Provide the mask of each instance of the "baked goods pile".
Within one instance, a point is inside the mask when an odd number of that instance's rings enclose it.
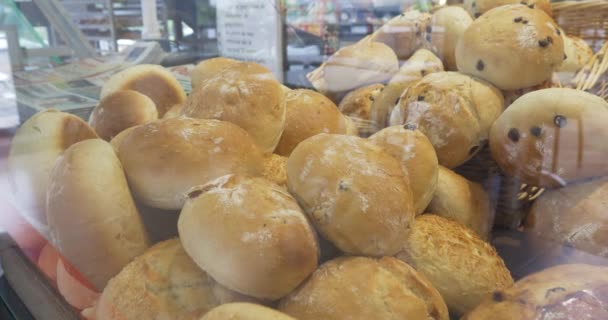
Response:
[[[54,110],[40,112],[24,123],[15,136],[9,160],[11,181],[28,220],[51,242],[38,264],[53,279],[66,299],[89,319],[207,319],[425,319],[488,319],[517,314],[519,319],[550,319],[551,314],[570,314],[589,305],[602,318],[606,311],[608,279],[598,274],[591,288],[580,276],[606,270],[582,265],[557,267],[516,282],[489,241],[495,207],[485,187],[453,172],[487,147],[504,173],[532,185],[551,189],[535,203],[526,225],[538,232],[600,255],[606,255],[605,220],[602,216],[606,181],[608,103],[590,94],[563,88],[534,89],[549,81],[572,49],[570,68],[588,55],[578,41],[568,39],[546,12],[545,1],[532,1],[527,5],[477,0],[466,4],[473,16],[461,7],[446,7],[431,13],[406,11],[360,42],[343,48],[308,76],[317,91],[285,88],[261,65],[224,58],[202,61],[192,73],[193,92],[187,97],[173,76],[161,67],[142,65],[118,73],[103,87],[101,101],[87,123],[74,116]],[[372,124],[373,131],[359,135],[352,117]],[[507,104],[504,95],[519,90],[522,96]],[[576,299],[574,308],[564,302]],[[345,96],[338,104],[331,99]]]

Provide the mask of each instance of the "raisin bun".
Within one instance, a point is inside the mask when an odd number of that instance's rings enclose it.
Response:
[[[588,61],[592,58],[594,54],[592,50],[588,44],[582,39],[577,37],[564,35],[562,30],[565,52],[564,60],[561,66],[556,71],[563,72],[574,73],[578,71],[583,68]]]
[[[455,53],[457,43],[464,33],[464,32],[471,24],[473,20],[470,16],[462,7],[456,6],[446,6],[434,12],[432,16],[431,25],[431,30],[430,47],[443,62],[446,70],[451,71],[458,71],[457,67]]]
[[[462,164],[475,155],[487,141],[491,125],[498,117],[504,109],[504,101],[500,91],[488,83],[463,74],[452,72],[438,72],[426,76],[404,92],[397,107],[392,112],[390,121],[391,125],[407,125],[415,127],[426,135],[434,146],[440,164],[449,168],[453,168]]]
[[[295,319],[285,314],[273,309],[261,305],[249,303],[237,302],[231,303],[224,304],[213,309],[199,320],[228,320],[226,319],[235,320],[295,320]]]
[[[526,6],[518,4],[498,7],[487,12],[471,24],[465,31],[456,48],[456,62],[460,71],[486,80],[503,90],[512,90],[534,86],[550,78],[552,74],[561,64],[564,58],[564,44],[557,25],[547,14],[540,10],[531,9]]]
[[[400,161],[402,166],[410,181],[416,215],[423,213],[433,197],[437,184],[438,171],[439,167],[436,154],[431,143],[423,133],[412,126],[404,125],[406,126],[394,126],[386,128],[369,137],[369,140]]]
[[[552,6],[549,0],[481,0],[464,0],[464,7],[467,11],[472,17],[477,18],[486,12],[492,9],[500,6],[516,4],[521,4],[527,6],[532,9],[538,9],[544,11],[547,15],[552,16]]]
[[[417,10],[408,10],[390,20],[372,34],[370,38],[373,41],[380,42],[386,44],[396,53],[399,60],[407,60],[413,55],[415,51],[421,48],[425,45],[425,39],[428,33],[427,28],[431,21],[431,15],[428,13],[423,13]]]
[[[300,143],[289,157],[287,166],[288,188],[298,201],[320,233],[339,249],[346,253],[375,256],[393,255],[401,249],[415,211],[413,205],[413,198],[408,180],[399,161],[366,139],[343,135],[319,134]]]
[[[546,269],[537,273],[532,274],[518,281],[509,289],[496,291],[486,297],[481,304],[462,319],[465,320],[483,320],[487,319],[502,320],[512,319],[531,320],[570,319],[585,320],[608,319],[608,268],[601,266],[596,266],[581,264],[565,264]]]
[[[222,57],[217,57],[215,58],[207,59],[199,62],[191,72],[190,75],[192,86],[193,89],[198,87],[205,81],[212,78],[223,70],[227,67],[239,62],[238,60]]]
[[[490,148],[493,157],[505,173],[511,176],[520,178],[524,183],[540,187],[560,187],[574,181],[608,174],[608,164],[605,160],[608,156],[608,146],[605,142],[608,137],[608,130],[605,125],[608,121],[608,103],[599,97],[582,91],[564,88],[551,88],[530,92],[517,100],[495,121],[490,134]]]
[[[372,319],[395,320],[400,319],[423,320],[449,320],[447,308],[439,293],[426,278],[409,265],[392,257],[384,257],[376,259],[364,257],[342,257],[330,261],[324,264],[300,287],[280,302],[279,310],[300,320],[311,320]]]

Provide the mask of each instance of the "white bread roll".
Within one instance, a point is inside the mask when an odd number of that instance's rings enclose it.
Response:
[[[473,21],[471,17],[462,7],[456,6],[446,6],[434,12],[432,16],[431,25],[431,36],[430,47],[442,61],[446,71],[458,71],[455,54],[456,46],[466,29],[470,26]]]
[[[84,121],[76,116],[53,109],[37,113],[22,124],[16,133],[12,140],[7,162],[8,166],[8,177],[15,199],[15,204],[26,221],[48,240],[49,234],[46,213],[46,194],[50,173],[58,157],[73,144],[82,140],[98,138],[96,132]]]
[[[131,259],[140,254],[148,247],[148,239],[129,189],[121,164],[109,143],[99,139],[93,139],[80,142],[71,146],[56,163],[51,174],[47,194],[47,214],[52,243],[63,256],[73,265],[101,292],[108,280],[119,272]]]
[[[186,94],[180,84],[170,71],[161,66],[145,64],[132,66],[114,75],[107,81],[103,85],[100,96],[102,99],[112,93],[123,90],[134,90],[147,96],[155,103],[158,113],[158,117],[162,117],[170,108],[176,104],[183,104],[186,98]]]
[[[135,197],[144,204],[157,208],[171,210],[181,209],[187,197],[188,191],[194,186],[202,184],[221,176],[232,173],[239,173],[257,176],[261,174],[263,167],[263,159],[250,136],[242,129],[233,124],[223,121],[196,119],[182,117],[160,120],[138,127],[125,137],[119,148],[119,155]]]
[[[543,10],[547,15],[552,16],[552,6],[549,0],[482,0],[464,0],[464,7],[472,17],[477,18],[482,14],[494,8],[501,6],[513,4],[522,4],[527,6],[530,8]]]
[[[285,314],[267,307],[250,303],[240,303],[237,302],[233,303],[224,304],[213,309],[199,320],[228,320],[226,319],[235,320],[295,320],[295,319]]]
[[[430,13],[422,13],[417,10],[409,10],[391,19],[371,35],[370,40],[386,44],[395,52],[399,60],[403,61],[409,59],[412,54],[417,50],[421,48],[425,45],[425,38],[428,36],[427,27],[430,23],[431,17]]]
[[[222,57],[217,57],[215,58],[207,59],[199,62],[191,72],[190,75],[192,86],[193,89],[197,88],[205,81],[213,77],[222,71],[222,70],[231,65],[240,62],[233,59]]]
[[[315,232],[293,197],[282,188],[261,178],[247,178],[243,176],[228,175],[217,179],[203,186],[193,188],[179,218],[178,227],[180,239],[186,251],[198,265],[217,281],[229,289],[258,298],[276,300],[286,295],[294,289],[318,267],[319,247]]]

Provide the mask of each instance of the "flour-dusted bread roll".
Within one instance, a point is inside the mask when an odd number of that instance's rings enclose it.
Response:
[[[181,104],[176,104],[169,108],[162,118],[164,119],[173,118],[175,118],[181,116],[183,105]]]
[[[371,110],[373,103],[382,92],[384,88],[384,84],[374,84],[357,89],[347,94],[341,101],[338,107],[343,114],[352,118],[362,121],[370,120]]]
[[[583,68],[586,63],[592,58],[594,54],[592,50],[588,44],[582,39],[577,37],[565,35],[562,30],[562,34],[564,45],[565,59],[562,64],[556,71],[563,72],[574,73],[578,71]]]
[[[199,320],[279,320],[297,320],[276,310],[263,306],[250,303],[236,302],[234,303],[230,303],[224,304],[213,309]]]
[[[396,256],[408,263],[430,281],[435,288],[440,292],[453,316],[461,315],[474,308],[487,295],[497,290],[508,288],[513,282],[512,278],[503,261],[497,254],[494,248],[480,238],[471,230],[456,222],[431,214],[426,214],[416,218],[406,241],[404,250]]]
[[[288,187],[322,235],[345,253],[375,256],[393,255],[402,249],[404,240],[415,212],[413,205],[413,198],[408,180],[399,161],[369,141],[358,137],[342,135],[319,134],[300,143],[289,158],[287,166]]]
[[[284,156],[289,156],[295,147],[304,140],[319,133],[328,133],[347,134],[347,125],[344,117],[333,102],[323,95],[314,91],[305,89],[299,89],[288,92],[285,97],[287,112],[284,131],[276,148],[275,153]]]
[[[409,178],[413,199],[416,214],[422,214],[431,200],[435,191],[439,169],[437,156],[430,141],[422,132],[413,127],[407,126],[394,126],[383,129],[370,137],[369,140],[400,161],[402,167]]]
[[[608,295],[606,291],[608,284],[608,268],[601,266],[596,266],[581,264],[565,264],[546,269],[528,276],[516,282],[512,287],[505,290],[497,291],[485,298],[481,304],[462,319],[465,320],[509,320],[513,319],[528,320],[566,320],[570,319],[585,320],[608,319]]]
[[[272,153],[278,143],[285,126],[286,108],[283,90],[281,84],[277,81],[269,70],[259,64],[246,62],[239,62],[229,66],[199,87],[195,89],[185,102],[182,113],[189,117],[205,119],[214,119],[232,122],[248,132],[262,151],[266,153]]]
[[[414,84],[428,74],[443,71],[444,68],[441,60],[430,51],[426,49],[419,49],[402,65],[398,72],[389,82],[379,96],[375,99],[371,109],[371,119],[375,127],[375,131],[385,128],[388,124],[389,116],[393,109],[398,103],[400,97],[406,88]]]
[[[262,177],[278,185],[283,187],[287,187],[287,162],[288,158],[286,157],[275,154],[268,155],[264,159],[264,166],[262,174]]]
[[[198,87],[205,81],[215,76],[223,70],[228,67],[239,62],[240,61],[229,58],[221,57],[214,58],[208,59],[199,62],[191,72],[190,75],[193,90]]]
[[[252,299],[226,289],[213,280],[210,276],[198,267],[186,253],[178,239],[171,239],[155,245],[129,263],[119,274],[110,280],[95,307],[82,312],[89,320],[124,320],[147,319],[163,319],[198,320],[211,309],[221,304],[236,301],[252,301]]]
[[[393,111],[391,115],[391,125],[405,124],[415,127],[427,136],[435,148],[440,164],[449,168],[453,168],[465,162],[476,154],[487,142],[490,128],[492,124],[498,117],[504,109],[504,102],[501,92],[488,83],[456,72],[438,72],[426,76],[405,92],[399,100],[399,104]]]
[[[134,126],[147,123],[158,119],[158,113],[154,102],[147,96],[136,91],[130,90],[123,90],[114,92],[105,96],[93,110],[89,119],[89,123],[92,127],[102,139],[109,141],[115,136],[124,130]]]
[[[161,66],[155,65],[142,64],[130,67],[112,76],[103,86],[101,92],[101,99],[114,92],[124,90],[134,90],[147,96],[155,103],[158,113],[158,117],[162,117],[170,108],[176,104],[182,104],[186,98],[186,94],[180,84],[170,71]]]
[[[554,21],[541,10],[530,9],[526,6],[518,4],[498,7],[489,11],[476,20],[465,30],[456,47],[456,62],[460,71],[488,81],[503,90],[511,90],[529,87],[539,84],[550,78],[552,74],[561,64],[564,59],[564,46],[560,31]]]
[[[110,144],[100,139],[92,139],[79,142],[71,146],[57,161],[51,173],[47,193],[47,215],[51,236],[50,240],[60,253],[86,277],[98,290],[102,290],[109,279],[115,275],[132,259],[143,252],[148,246],[148,238],[130,191],[120,162]]]
[[[456,45],[466,29],[470,26],[473,21],[471,17],[462,7],[456,6],[446,6],[434,12],[432,16],[431,25],[431,34],[430,47],[443,62],[446,70],[451,71],[458,71],[455,55]]]
[[[467,11],[472,17],[477,18],[486,12],[492,9],[500,6],[516,4],[521,4],[527,6],[532,9],[538,9],[544,11],[547,15],[552,16],[552,8],[550,0],[482,0],[464,0],[464,7]]]
[[[563,186],[574,181],[608,174],[608,146],[605,142],[608,138],[608,103],[599,97],[585,92],[563,88],[551,88],[528,93],[517,100],[503,113],[493,125],[490,136],[490,146],[493,157],[506,174],[520,178],[523,183],[541,187],[554,187]]]
[[[489,236],[493,221],[494,215],[493,208],[490,203],[489,196],[482,186],[469,180],[446,168],[440,166],[439,169],[437,187],[428,207],[427,211],[448,219],[456,221],[464,225],[476,233],[482,239],[487,240]]]
[[[542,239],[551,241],[555,243],[571,246],[598,256],[608,257],[608,218],[606,214],[608,194],[608,178],[603,178],[566,186],[568,187],[552,190],[546,190],[534,203],[526,219],[525,226],[528,231]]]
[[[250,136],[242,129],[228,122],[180,117],[181,118],[164,119],[138,127],[125,137],[119,148],[119,155],[135,197],[143,203],[149,206],[162,209],[175,210],[181,209],[191,187],[204,184],[218,177],[232,173],[258,176],[263,171],[263,158]]]
[[[423,320],[449,320],[447,308],[440,295],[427,279],[407,264],[392,257],[373,258],[361,257],[342,257],[330,261],[324,264],[300,287],[280,302],[279,310],[288,314],[299,320],[311,320],[372,319],[395,320],[400,319]]]
[[[428,13],[422,13],[417,10],[409,10],[390,20],[377,30],[370,37],[371,41],[381,42],[389,46],[396,53],[399,60],[407,60],[413,55],[415,51],[423,47],[425,43],[425,39],[430,33],[427,28],[430,24],[432,16]]]
[[[254,297],[271,300],[279,299],[293,290],[317,268],[319,253],[319,247],[314,230],[294,198],[282,188],[261,178],[249,178],[242,176],[229,175],[218,178],[206,185],[193,188],[179,218],[178,225],[179,236],[185,250],[199,266],[225,287]]]
[[[55,110],[48,110],[37,113],[22,124],[11,141],[11,145],[7,162],[8,166],[8,179],[15,198],[15,204],[26,221],[45,237],[49,237],[46,213],[46,193],[50,173],[58,157],[73,144],[82,140],[98,138],[96,132],[84,121],[77,116]]]

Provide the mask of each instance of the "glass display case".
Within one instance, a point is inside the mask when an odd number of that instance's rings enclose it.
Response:
[[[162,1],[0,0],[0,265],[0,318],[117,320],[328,319],[501,320],[608,319],[608,146],[608,72],[608,2],[601,0],[563,1],[537,0],[212,0]]]

